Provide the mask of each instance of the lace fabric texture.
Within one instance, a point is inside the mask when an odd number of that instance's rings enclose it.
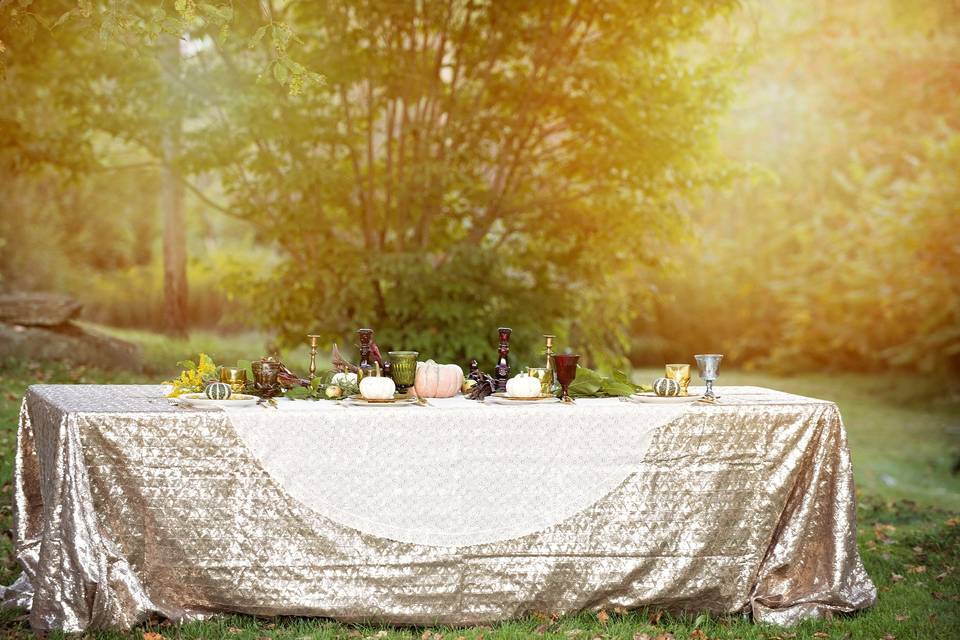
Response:
[[[227,410],[234,430],[258,462],[289,495],[318,514],[363,532],[394,540],[432,546],[468,546],[515,538],[559,524],[603,498],[640,467],[654,430],[679,417],[690,405],[648,406],[638,410],[610,398],[573,406],[558,404],[478,407],[476,402],[459,398],[432,399],[429,407],[342,406],[329,403],[282,402],[276,412],[251,407]]]
[[[24,575],[0,594],[6,605],[28,607],[34,630],[126,629],[154,614],[183,620],[220,612],[328,616],[347,621],[467,624],[492,622],[534,611],[568,613],[583,609],[653,605],[694,611],[749,612],[758,620],[787,624],[833,611],[851,611],[872,605],[877,594],[857,554],[852,473],[842,420],[833,403],[754,388],[722,388],[720,405],[649,406],[581,399],[573,408],[555,405],[511,407],[431,400],[433,407],[367,408],[296,402],[277,409],[207,410],[172,407],[156,386],[39,386],[29,388],[21,413],[15,472],[16,550]]]

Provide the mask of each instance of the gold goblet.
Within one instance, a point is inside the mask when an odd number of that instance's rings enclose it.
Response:
[[[219,375],[219,380],[230,385],[232,391],[236,393],[242,393],[247,383],[247,372],[245,368],[241,368],[221,367]]]
[[[676,381],[680,388],[679,396],[687,396],[689,383],[691,377],[689,364],[665,364],[665,376]]]
[[[553,372],[552,368],[540,367],[528,367],[528,375],[536,378],[540,381],[541,389],[541,395],[550,395],[553,382]]]

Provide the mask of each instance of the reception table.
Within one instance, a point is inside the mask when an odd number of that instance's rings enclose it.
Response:
[[[3,604],[27,608],[34,630],[126,629],[156,615],[182,621],[220,612],[327,616],[343,621],[462,625],[488,623],[534,612],[553,613],[654,606],[677,610],[751,614],[754,620],[788,625],[831,612],[849,612],[872,605],[877,594],[857,554],[853,479],[845,431],[836,404],[754,387],[721,387],[719,404],[649,405],[610,399],[581,399],[576,404],[498,405],[457,398],[431,400],[429,406],[364,407],[332,402],[283,401],[275,408],[197,409],[174,405],[157,386],[36,385],[27,390],[20,417],[15,470],[15,549],[24,573],[12,586],[0,589]]]

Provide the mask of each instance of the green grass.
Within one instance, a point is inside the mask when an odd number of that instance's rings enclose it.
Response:
[[[738,616],[677,616],[654,610],[610,612],[607,620],[590,613],[553,620],[533,617],[488,627],[458,629],[347,625],[320,619],[228,616],[205,622],[177,625],[159,622],[127,634],[93,633],[84,637],[141,639],[150,630],[171,638],[289,639],[326,638],[394,638],[440,640],[504,640],[529,636],[568,640],[667,638],[754,639],[776,640],[818,638],[951,640],[960,636],[960,475],[950,472],[960,455],[960,398],[941,392],[944,381],[904,375],[807,375],[781,379],[754,373],[722,372],[723,384],[755,384],[838,401],[848,430],[860,500],[858,538],[866,567],[880,591],[876,607],[860,614],[804,623],[791,629],[755,624]],[[222,363],[264,354],[266,341],[256,333],[225,339],[200,332],[187,341],[173,341],[144,332],[114,332],[143,344],[147,373],[136,374],[47,365],[0,364],[0,530],[11,528],[12,458],[20,399],[27,385],[40,382],[152,382],[173,372],[172,363],[203,350]],[[31,637],[23,612],[0,612],[0,637]],[[18,572],[13,559],[10,535],[0,536],[0,583],[9,583]],[[305,350],[280,355],[295,369],[304,369]],[[640,371],[638,379],[654,378],[655,371]]]
[[[193,331],[189,338],[175,338],[142,330],[120,329],[84,323],[88,327],[115,337],[139,344],[142,350],[145,373],[167,376],[177,373],[176,362],[187,359],[194,359],[199,352],[205,352],[219,364],[233,365],[237,360],[255,360],[264,355],[277,355],[295,371],[305,372],[309,350],[306,345],[293,349],[280,349],[268,338],[259,332],[247,332],[225,336],[209,331]],[[327,361],[328,352],[320,352],[318,361]]]

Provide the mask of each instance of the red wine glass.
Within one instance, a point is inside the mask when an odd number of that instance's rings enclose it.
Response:
[[[568,391],[570,384],[576,379],[578,361],[580,356],[577,354],[553,354],[554,368],[557,380],[562,389],[562,401],[565,403],[574,403],[573,399],[569,395]]]

